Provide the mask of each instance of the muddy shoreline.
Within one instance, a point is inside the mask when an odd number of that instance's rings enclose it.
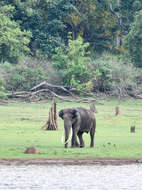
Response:
[[[55,159],[49,158],[51,159],[42,158],[38,159],[38,158],[30,159],[0,159],[0,165],[123,165],[138,164],[142,164],[142,158],[77,158],[61,158]]]

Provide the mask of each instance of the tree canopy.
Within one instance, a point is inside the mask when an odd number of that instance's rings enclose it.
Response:
[[[119,0],[12,0],[0,0],[0,71],[7,73],[5,80],[9,82],[11,77],[11,88],[8,85],[8,89],[13,89],[21,88],[19,89],[29,88],[37,82],[47,77],[47,70],[45,64],[40,63],[45,59],[51,62],[50,68],[55,73],[57,72],[61,82],[67,86],[76,87],[80,89],[88,89],[95,88],[103,90],[114,88],[112,84],[113,79],[112,70],[119,67],[113,67],[113,64],[107,63],[104,55],[109,53],[112,56],[117,56],[117,60],[122,59],[124,64],[131,61],[134,67],[142,67],[142,52],[141,43],[142,39],[141,32],[142,6],[142,2],[139,0],[129,0],[125,1]],[[35,59],[39,60],[38,68],[36,73],[36,65],[33,67],[28,63],[25,69],[20,61],[25,56],[31,57]],[[12,67],[9,74],[5,65]],[[31,68],[34,68],[35,72],[30,72]],[[98,63],[98,57],[101,59],[100,63]],[[32,80],[29,79],[29,75],[31,75]],[[140,75],[136,77],[141,80]],[[91,68],[93,72],[89,69]]]

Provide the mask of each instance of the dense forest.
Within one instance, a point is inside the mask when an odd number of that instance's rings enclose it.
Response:
[[[34,86],[44,81],[57,85],[63,85],[69,89],[74,88],[86,92],[99,92],[124,96],[131,95],[135,97],[142,93],[142,0],[129,0],[125,1],[119,0],[11,0],[1,0],[0,3],[0,98],[5,98],[7,92],[29,90]]]

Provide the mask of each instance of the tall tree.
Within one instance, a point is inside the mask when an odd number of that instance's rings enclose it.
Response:
[[[12,20],[13,15],[14,7],[8,5],[8,6],[5,5],[0,7],[0,61],[4,61],[17,62],[18,58],[28,53],[29,51],[28,45],[30,40],[29,40],[31,36],[31,33],[24,30],[22,31],[19,26],[19,24]]]
[[[131,26],[129,32],[125,38],[125,44],[124,44],[126,48],[126,49],[128,52],[128,54],[135,66],[140,67],[142,67],[142,45],[141,47],[142,39],[142,10],[140,11],[139,11],[135,17],[134,21]]]

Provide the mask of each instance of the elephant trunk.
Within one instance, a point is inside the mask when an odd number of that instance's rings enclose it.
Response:
[[[64,138],[65,149],[66,147],[67,149],[68,143],[71,139],[72,135],[72,123],[65,119],[64,120],[64,125],[65,139]]]

